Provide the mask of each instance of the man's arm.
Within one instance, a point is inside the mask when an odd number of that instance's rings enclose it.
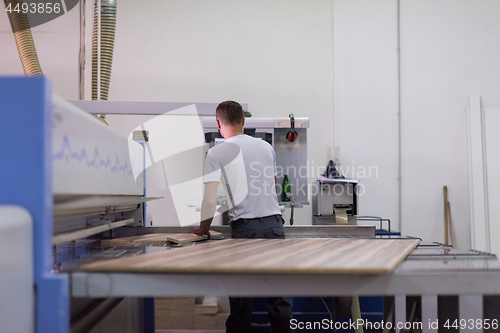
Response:
[[[202,202],[201,213],[201,220],[200,227],[194,228],[189,232],[202,236],[203,235],[208,235],[210,226],[212,222],[214,215],[216,207],[217,194],[218,182],[205,182],[205,188],[204,197]]]

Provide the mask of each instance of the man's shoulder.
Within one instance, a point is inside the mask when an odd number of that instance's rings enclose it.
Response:
[[[268,142],[264,140],[260,139],[257,139],[255,140],[259,142],[259,146],[260,145],[264,148],[274,152],[274,150],[271,144]]]
[[[212,158],[223,157],[229,157],[233,156],[235,157],[239,154],[240,150],[240,148],[236,143],[230,142],[224,142],[222,143],[217,145],[209,149],[209,151],[208,156]]]
[[[226,150],[238,150],[239,147],[244,153],[248,153],[248,151],[255,153],[255,148],[259,151],[274,151],[271,145],[267,141],[247,135],[243,135],[234,137],[227,141],[215,147],[222,147],[217,150],[219,152],[226,152]],[[225,146],[227,144],[233,144],[233,147]],[[238,148],[234,147],[237,146]]]
[[[250,140],[247,142],[251,142],[252,146],[253,145],[264,147],[270,149],[272,149],[272,146],[266,141],[260,138],[253,137],[251,136],[245,135],[245,137],[241,139],[246,140]]]

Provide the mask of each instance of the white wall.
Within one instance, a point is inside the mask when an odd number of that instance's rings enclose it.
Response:
[[[444,0],[436,1],[401,1],[401,80],[402,186],[402,208],[403,230],[405,234],[417,235],[427,240],[444,241],[442,186],[447,185],[448,189],[452,220],[458,246],[464,248],[470,247],[466,125],[465,109],[468,105],[468,95],[481,95],[483,106],[500,106],[500,100],[500,46],[498,42],[500,38],[500,2],[487,0]]]
[[[418,236],[427,241],[444,241],[442,187],[448,185],[452,219],[457,246],[463,248],[470,248],[468,178],[465,112],[469,95],[481,95],[484,106],[497,106],[500,102],[500,65],[497,60],[500,55],[500,48],[496,41],[500,39],[499,2],[486,0],[400,1],[400,11],[397,1],[335,0],[334,4],[335,142],[340,163],[345,166],[355,160],[355,165],[376,164],[380,170],[380,178],[361,180],[370,188],[361,202],[362,213],[374,212],[392,219],[397,216],[399,203],[401,234]],[[401,199],[397,199],[398,164],[401,163]],[[398,100],[400,104],[401,119],[398,125]],[[398,64],[400,68],[399,98],[398,93]],[[398,61],[398,32],[401,53]],[[398,154],[398,137],[402,148]],[[358,129],[351,131],[350,125]]]
[[[335,75],[334,88],[334,113],[336,158],[347,177],[360,179],[361,190],[359,215],[377,216],[390,219],[392,229],[399,230],[399,185],[398,100],[397,10],[397,0],[360,0],[356,1],[334,0],[334,71]]]

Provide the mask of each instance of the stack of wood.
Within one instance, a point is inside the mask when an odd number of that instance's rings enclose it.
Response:
[[[216,297],[204,297],[196,300],[195,309],[194,325],[194,329],[225,329],[225,322],[228,316],[228,313],[219,313],[219,306]]]
[[[184,297],[180,298],[168,297],[162,297],[158,298],[155,298],[155,321],[156,329],[194,329],[194,323],[193,319],[194,313],[195,297]]]
[[[225,322],[229,313],[219,313],[219,306],[216,297],[199,297],[201,298],[187,297],[178,298],[172,297],[160,297],[155,299],[155,315],[156,329],[193,329],[204,330],[225,329]]]

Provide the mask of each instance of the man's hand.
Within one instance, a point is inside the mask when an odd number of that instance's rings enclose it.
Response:
[[[202,228],[200,227],[196,227],[194,228],[189,232],[195,234],[199,236],[209,235],[209,232],[207,231],[202,230]]]
[[[204,198],[202,203],[201,216],[202,220],[199,227],[193,229],[189,232],[200,236],[209,235],[209,230],[213,219],[216,206],[216,201],[218,182],[209,182],[205,184],[205,189]]]
[[[207,235],[210,236],[209,233],[210,226],[212,221],[212,219],[208,219],[200,222],[200,227],[196,227],[191,230],[190,233],[191,233],[201,236]]]

